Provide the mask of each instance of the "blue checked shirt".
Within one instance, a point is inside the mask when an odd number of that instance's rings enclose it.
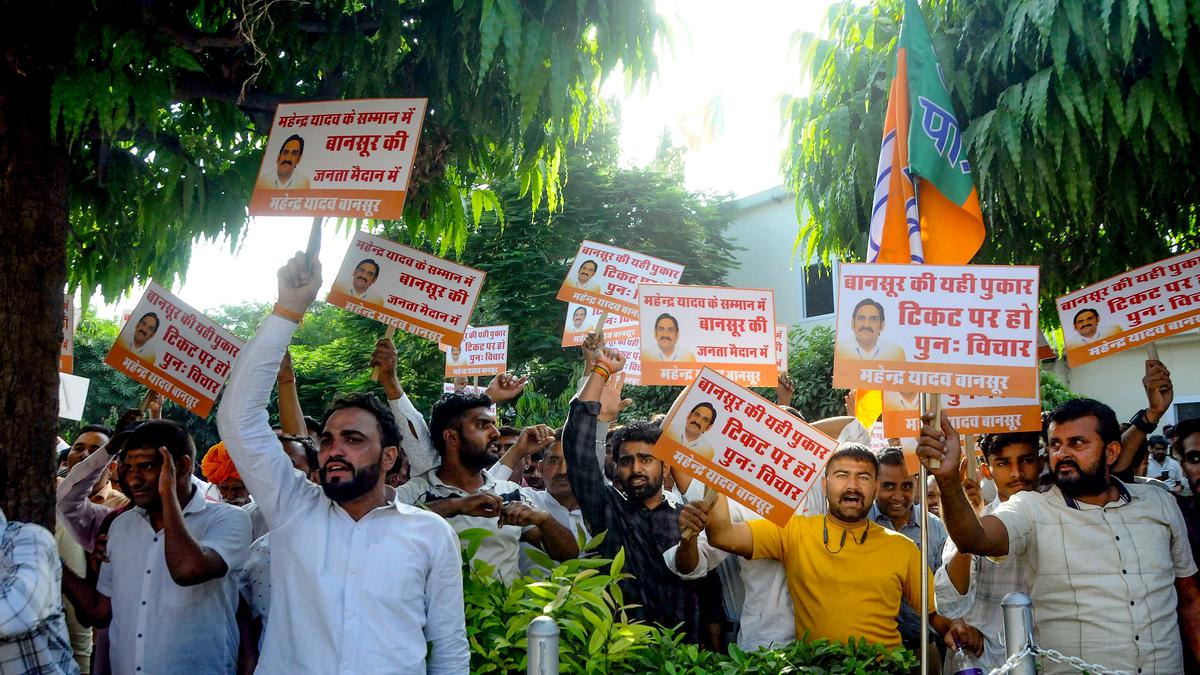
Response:
[[[64,617],[61,592],[61,565],[52,533],[37,525],[8,521],[0,510],[0,675],[40,675],[79,674],[79,669],[73,657]]]

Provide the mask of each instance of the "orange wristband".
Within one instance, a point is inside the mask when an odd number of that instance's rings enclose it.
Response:
[[[277,315],[298,325],[302,324],[304,315],[284,307],[277,302],[273,308],[272,313]]]

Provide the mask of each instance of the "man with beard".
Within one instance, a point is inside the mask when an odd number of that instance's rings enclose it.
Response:
[[[838,341],[838,351],[843,358],[860,360],[905,361],[906,355],[901,347],[881,339],[885,326],[885,315],[883,306],[878,302],[870,298],[860,301],[854,308],[851,319],[851,328],[854,341],[850,342],[843,340]]]
[[[580,393],[572,401],[562,436],[568,479],[590,533],[608,532],[599,549],[600,555],[611,559],[623,547],[626,559],[625,570],[633,576],[620,582],[626,603],[639,606],[629,611],[631,617],[665,626],[681,624],[688,641],[698,643],[701,635],[697,612],[699,603],[697,582],[680,580],[665,564],[662,554],[680,541],[679,514],[677,508],[664,498],[663,489],[665,466],[650,452],[662,430],[645,420],[632,421],[614,431],[611,440],[615,462],[613,484],[607,484],[596,454],[597,422],[601,414],[610,422],[620,405],[614,401],[603,411],[602,402],[607,382],[624,367],[624,357],[615,349],[599,348]]]
[[[321,286],[321,264],[299,252],[279,273],[279,301],[240,355],[232,371],[218,415],[219,431],[239,472],[269,523],[271,578],[288,581],[273,588],[258,672],[270,673],[423,672],[434,673],[465,673],[470,665],[462,596],[461,558],[454,530],[434,514],[400,503],[383,478],[397,457],[399,433],[393,413],[373,396],[361,394],[335,400],[324,417],[318,454],[318,485],[312,484],[280,449],[280,442],[269,425],[267,408],[271,387],[288,342]]]
[[[122,442],[117,469],[136,507],[115,518],[108,535],[107,556],[94,589],[78,578],[64,577],[64,589],[82,620],[109,628],[110,662],[114,674],[176,672],[235,673],[239,640],[235,614],[238,604],[237,582],[232,572],[241,565],[250,542],[251,529],[249,516],[235,506],[205,501],[206,484],[193,476],[195,449],[190,435],[174,421],[152,420],[133,428]]]
[[[1003,619],[1001,601],[1010,592],[1030,592],[1021,557],[1013,556],[997,559],[961,553],[952,540],[947,542],[943,555],[944,564],[935,574],[936,598],[940,613],[949,618],[959,618],[980,630],[985,640],[984,653],[979,660],[988,671],[999,668],[1008,658],[1003,644]],[[1038,432],[984,435],[979,441],[986,462],[981,467],[985,474],[994,480],[998,495],[996,499],[984,506],[981,516],[990,514],[1017,493],[1035,490],[1044,463],[1039,453],[1040,441]]]
[[[522,541],[540,546],[553,558],[560,561],[578,556],[578,545],[572,533],[545,511],[535,507],[534,491],[507,480],[496,480],[488,470],[501,458],[500,433],[489,410],[493,401],[485,395],[451,393],[444,395],[432,408],[429,429],[432,444],[441,458],[440,466],[414,477],[396,491],[401,502],[425,507],[446,519],[456,531],[483,529],[490,533],[479,546],[476,557],[490,565],[496,578],[507,584],[519,577],[520,545]],[[543,424],[524,428],[516,440],[512,452],[522,456],[541,449],[554,442],[553,431]]]
[[[920,440],[919,454],[936,476],[942,492],[942,511],[951,536],[960,551],[979,555],[1020,557],[1029,570],[1038,645],[1126,672],[1179,673],[1184,669],[1181,629],[1189,651],[1200,652],[1200,591],[1183,517],[1170,494],[1153,486],[1123,483],[1110,475],[1110,466],[1121,451],[1120,427],[1111,408],[1095,400],[1075,398],[1060,405],[1049,414],[1048,451],[1054,485],[1048,492],[1021,491],[988,515],[978,518],[965,495],[959,470],[961,451],[958,434],[943,415],[940,430],[929,426],[932,416],[927,416]],[[1075,672],[1072,667],[1046,662],[1045,673]]]
[[[920,607],[920,574],[930,574],[917,547],[903,534],[872,524],[868,516],[876,489],[879,460],[863,445],[843,442],[830,456],[822,480],[828,504],[826,515],[794,515],[784,528],[766,520],[731,522],[727,497],[719,496],[704,521],[709,544],[752,560],[770,559],[782,562],[794,609],[795,634],[841,642],[860,637],[887,647],[899,647],[902,642],[897,622],[902,599],[915,607]],[[962,624],[948,622],[931,613],[931,623],[950,645],[955,641],[978,652],[982,645],[978,632]]]

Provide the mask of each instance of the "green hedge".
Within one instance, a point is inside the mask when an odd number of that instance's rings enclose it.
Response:
[[[473,558],[487,531],[469,530],[459,534],[468,543],[464,550],[464,597],[472,673],[517,674],[526,672],[526,626],[542,613],[555,619],[560,629],[560,673],[599,675],[624,673],[688,675],[769,673],[900,674],[909,672],[917,661],[912,653],[902,649],[892,650],[860,640],[844,644],[824,640],[798,641],[781,649],[746,652],[733,645],[726,654],[700,650],[696,645],[684,644],[680,632],[630,621],[617,581],[631,576],[623,572],[624,554],[622,549],[613,560],[594,557],[575,559],[557,565],[537,549],[531,552],[531,558],[550,572],[535,571],[533,576],[520,578],[507,587],[493,578],[491,566]],[[604,538],[603,533],[581,545],[581,553],[594,552]]]

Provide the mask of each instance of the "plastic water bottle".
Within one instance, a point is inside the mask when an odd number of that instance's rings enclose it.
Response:
[[[957,646],[949,658],[950,672],[956,675],[985,675],[985,671],[980,663],[973,655],[966,651],[961,646]]]

